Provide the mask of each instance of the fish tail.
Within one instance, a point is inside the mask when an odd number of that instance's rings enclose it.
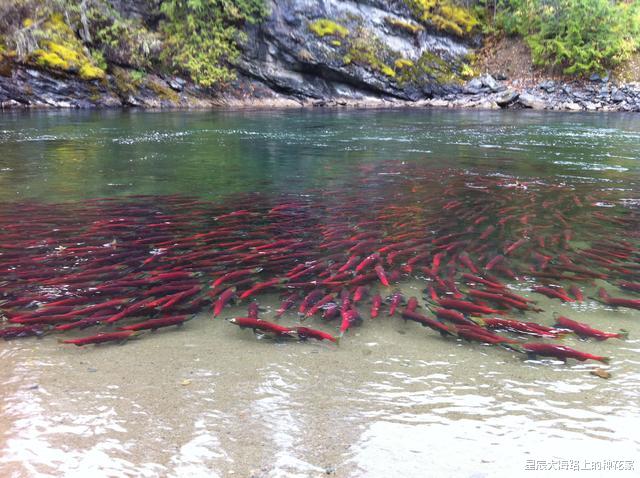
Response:
[[[603,363],[608,364],[610,363],[610,357],[599,357],[597,360]]]
[[[618,334],[618,338],[625,340],[629,338],[629,331],[628,331],[624,329],[620,329],[619,333]]]

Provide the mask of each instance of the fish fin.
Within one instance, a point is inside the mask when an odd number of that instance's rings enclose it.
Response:
[[[525,351],[527,356],[527,360],[537,360],[537,354],[533,352],[531,352]]]
[[[603,363],[608,364],[610,363],[610,357],[602,357],[598,360]]]
[[[561,334],[558,334],[555,338],[555,340],[559,341],[561,343],[565,343],[566,340],[568,335],[572,335],[572,337],[574,333],[572,331],[570,332],[565,333]]]
[[[505,343],[501,344],[504,348],[512,350],[519,353],[526,353],[525,349],[521,348],[523,347],[518,344],[514,344]]]
[[[629,331],[628,331],[624,329],[620,329],[619,333],[618,334],[620,339],[621,339],[625,340],[629,338]]]

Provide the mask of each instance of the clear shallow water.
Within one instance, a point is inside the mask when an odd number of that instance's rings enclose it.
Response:
[[[607,460],[633,461],[637,473],[640,448],[640,340],[639,312],[610,309],[592,301],[564,305],[535,296],[549,321],[554,311],[612,332],[622,327],[630,331],[630,341],[584,342],[569,337],[562,343],[612,357],[610,381],[589,374],[596,364],[526,361],[512,352],[475,344],[455,344],[417,326],[397,319],[369,322],[346,335],[339,348],[324,344],[272,343],[220,321],[192,320],[179,332],[167,329],[130,344],[79,349],[60,346],[52,336],[0,344],[3,409],[1,476],[323,476],[328,470],[338,476],[512,476],[515,472],[538,477],[555,461],[576,461],[581,468],[603,466]],[[259,190],[268,197],[284,193],[322,196],[318,191],[350,186],[352,177],[367,178],[367,173],[395,175],[404,163],[438,171],[443,168],[568,183],[596,190],[614,188],[633,201],[638,199],[640,121],[631,116],[392,111],[322,112],[33,114],[1,117],[0,197],[5,201],[68,201],[135,194],[186,194],[213,199]],[[626,476],[634,472],[587,471],[588,476]],[[421,284],[404,284],[406,295],[421,295]],[[276,297],[259,300],[270,316]],[[550,476],[575,476],[576,471],[549,471]],[[244,308],[227,310],[227,316],[244,314]],[[534,459],[539,471],[526,471]]]
[[[508,174],[620,181],[636,187],[640,170],[638,159],[640,144],[639,120],[633,115],[596,115],[504,112],[407,111],[304,111],[124,113],[69,112],[4,115],[0,118],[0,139],[3,149],[0,159],[0,199],[35,198],[52,201],[117,195],[190,193],[203,197],[218,197],[234,192],[263,191],[268,193],[302,191],[311,186],[327,187],[339,183],[356,167],[384,160],[418,162],[436,167],[477,168]]]

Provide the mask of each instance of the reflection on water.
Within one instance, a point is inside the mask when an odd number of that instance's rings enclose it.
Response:
[[[600,342],[566,338],[563,344],[612,357],[609,381],[590,375],[593,363],[524,360],[519,354],[482,345],[446,340],[414,324],[385,317],[349,332],[338,347],[321,343],[274,343],[205,316],[188,322],[181,331],[161,330],[131,344],[72,349],[59,346],[53,337],[0,344],[2,415],[0,422],[0,476],[186,476],[227,477],[486,476],[541,475],[526,471],[530,460],[580,462],[633,461],[637,475],[640,446],[640,328],[637,311],[614,309],[592,301],[564,304],[535,296],[548,317],[557,312],[611,331],[629,329],[630,340]],[[340,213],[329,197],[322,199],[322,191],[336,191],[362,177],[360,202],[373,208],[385,201],[384,187],[403,170],[467,170],[501,178],[526,177],[575,185],[583,193],[602,188],[612,199],[624,196],[630,209],[638,194],[639,119],[629,116],[394,111],[390,112],[173,113],[37,114],[0,117],[0,198],[4,201],[35,199],[55,202],[116,195],[186,193],[207,198],[260,191],[267,202],[277,194],[305,193],[299,201],[324,200],[313,214],[325,207],[327,222]],[[259,298],[269,317],[278,306],[278,297]],[[406,295],[421,295],[423,284],[402,284]],[[549,471],[549,476],[576,476],[576,471]],[[532,298],[527,283],[512,291]],[[245,308],[226,310],[228,316],[244,314]],[[597,234],[584,222],[584,237]],[[634,471],[617,471],[614,476],[632,476]],[[609,476],[606,469],[587,476]],[[433,201],[441,199],[432,186]]]

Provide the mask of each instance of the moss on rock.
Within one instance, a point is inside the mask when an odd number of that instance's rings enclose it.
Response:
[[[423,26],[412,22],[407,22],[394,17],[385,17],[385,22],[391,27],[396,30],[399,30],[408,33],[412,35],[416,35],[425,29]]]
[[[62,15],[54,14],[44,22],[38,33],[40,47],[30,54],[27,61],[47,70],[76,74],[83,80],[93,80],[105,78],[105,71],[94,64],[93,60],[73,31],[65,22]],[[33,24],[32,19],[27,19],[22,23],[28,27]]]
[[[315,35],[321,38],[328,36],[337,36],[343,38],[347,37],[349,34],[349,30],[345,27],[327,18],[323,18],[310,23],[309,28]]]
[[[434,26],[436,29],[448,32],[459,36],[463,36],[470,33],[479,24],[479,20],[474,16],[470,10],[454,4],[452,0],[403,0],[416,19],[425,24]]]
[[[352,37],[349,44],[347,53],[344,57],[344,63],[349,64],[354,63],[393,78],[396,76],[396,71],[388,63],[392,64],[400,56],[393,51],[370,31],[360,26]]]

